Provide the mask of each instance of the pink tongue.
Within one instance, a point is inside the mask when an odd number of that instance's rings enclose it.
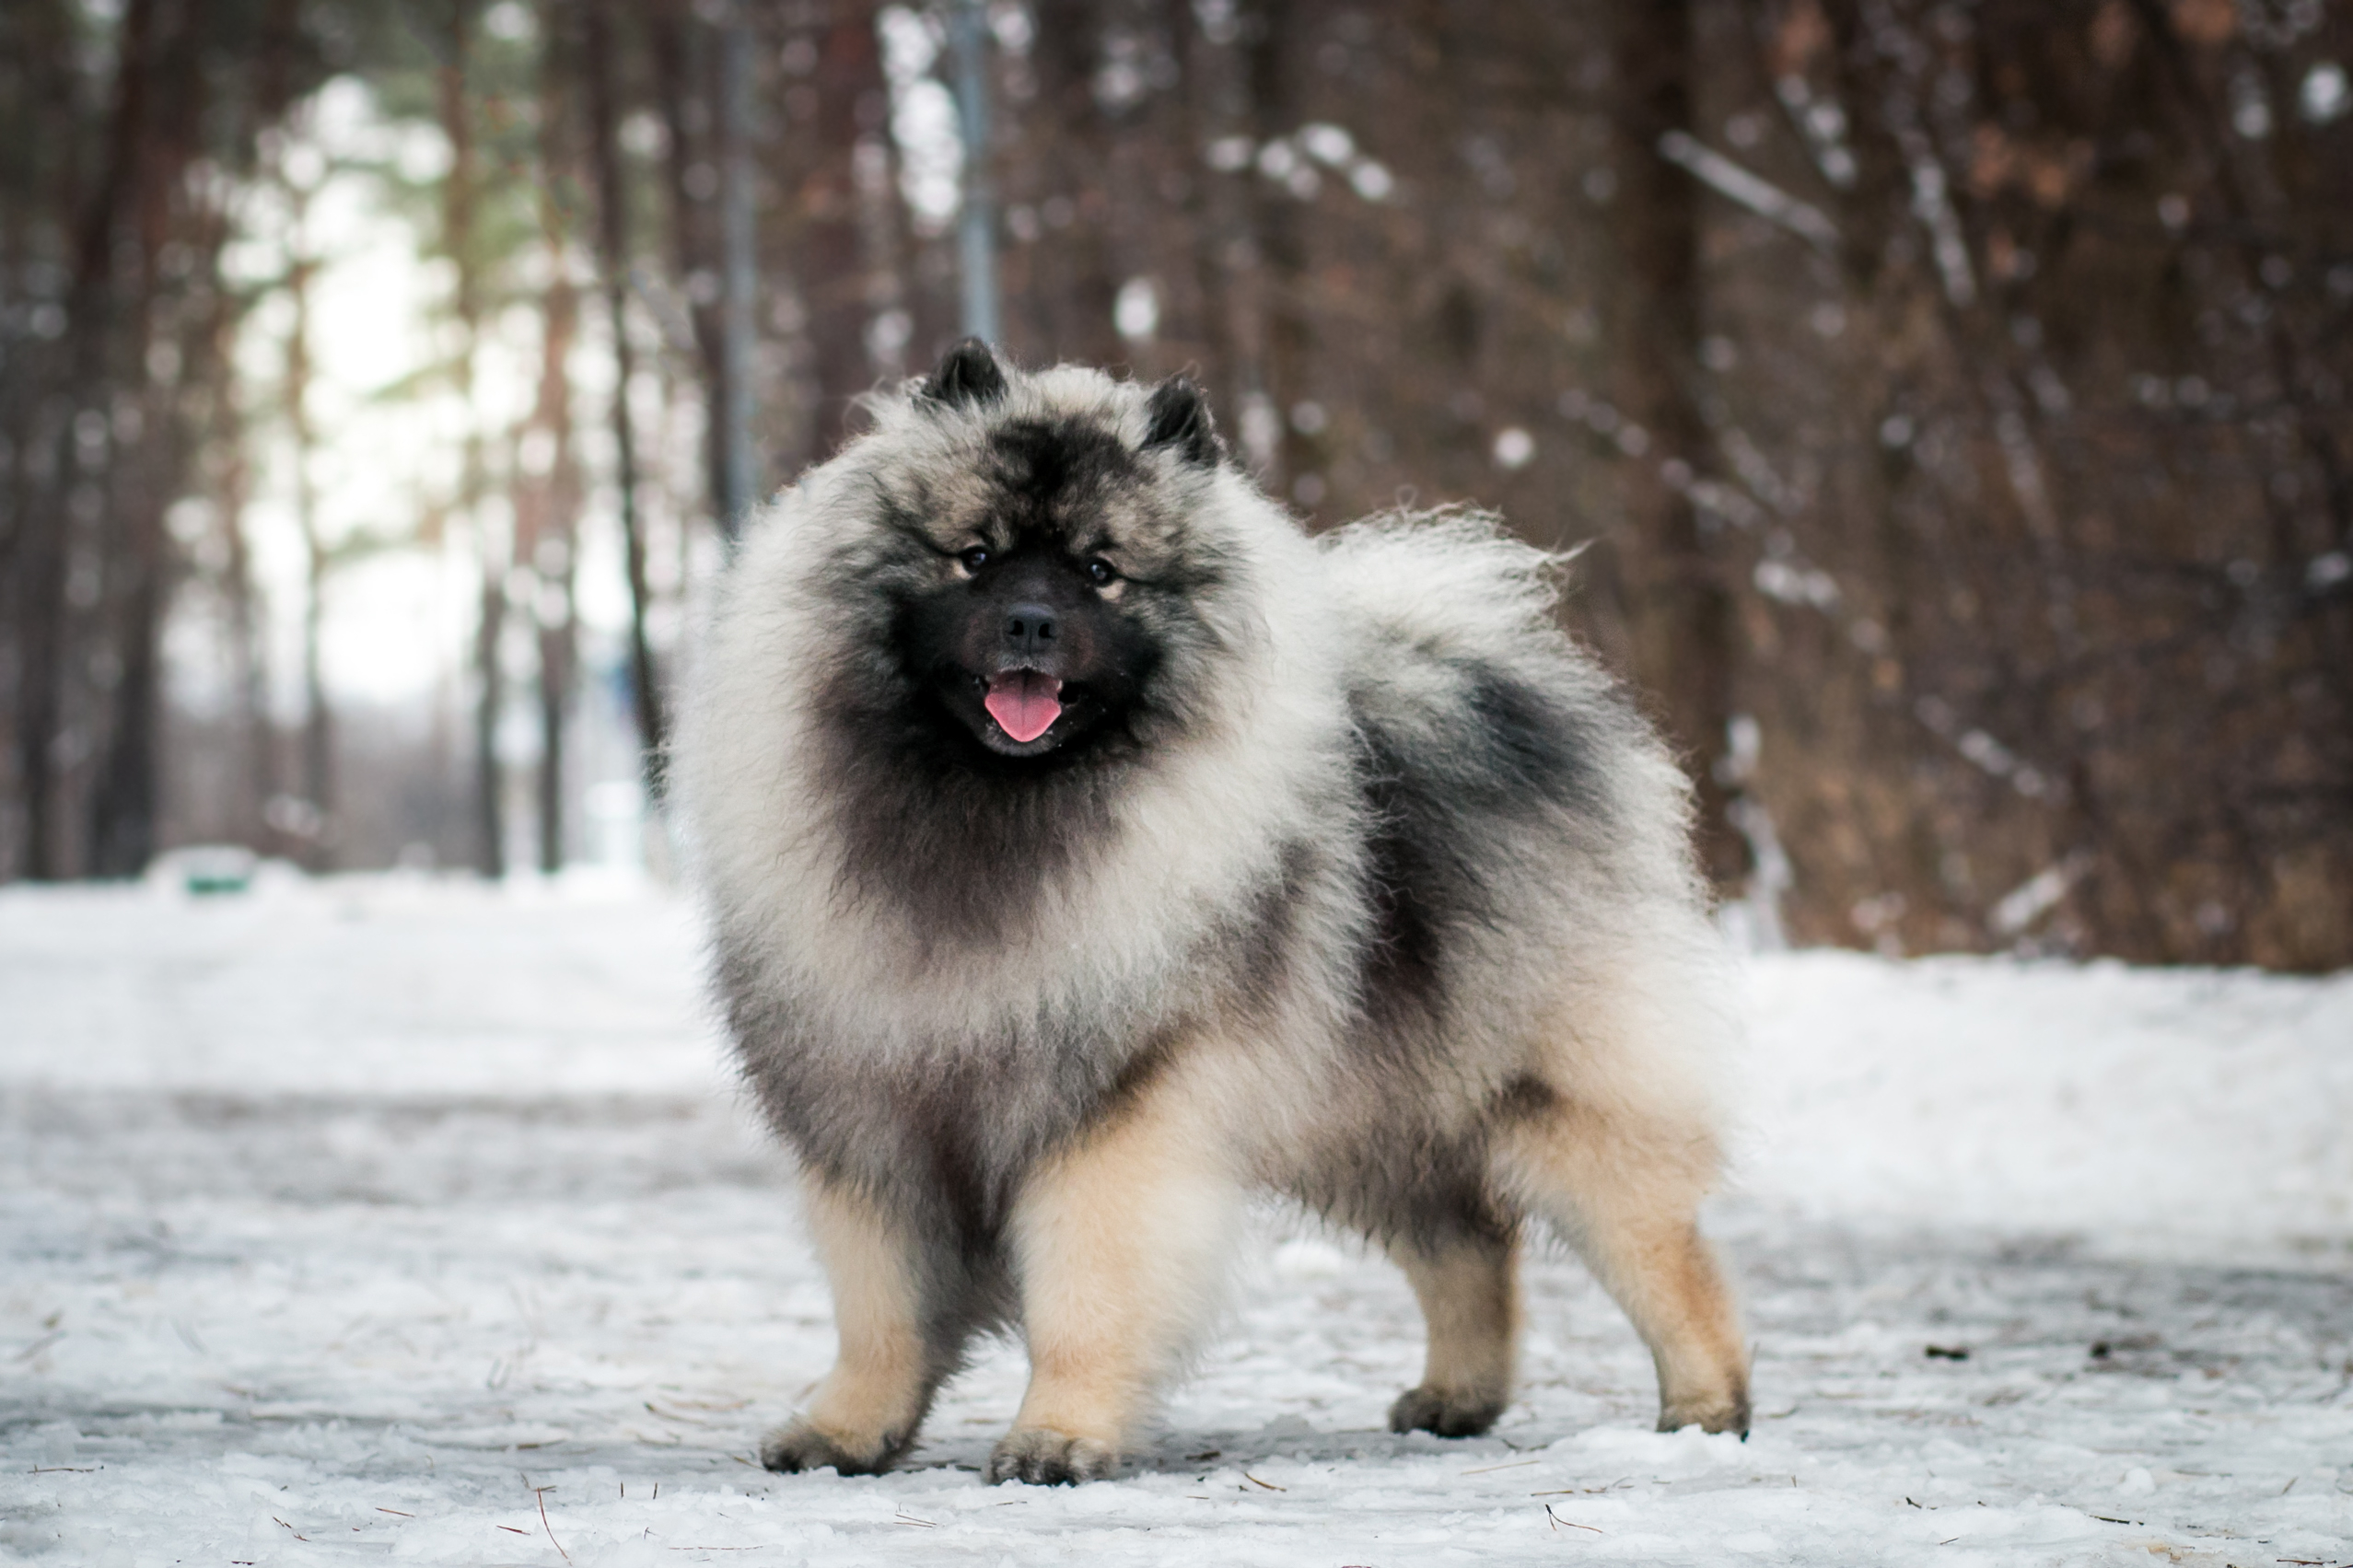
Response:
[[[1014,670],[992,677],[984,704],[1000,727],[1017,743],[1028,743],[1042,735],[1052,726],[1063,710],[1058,700],[1061,679],[1031,670]]]

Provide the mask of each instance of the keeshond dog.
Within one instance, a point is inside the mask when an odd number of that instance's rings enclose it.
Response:
[[[840,1357],[799,1416],[763,1440],[770,1469],[882,1470],[912,1446],[929,1403],[978,1333],[1018,1332],[1031,1365],[1026,1398],[986,1466],[990,1481],[1072,1481],[1109,1475],[1206,1328],[1250,1195],[1272,1191],[1376,1242],[1402,1266],[1427,1319],[1427,1371],[1389,1411],[1394,1430],[1482,1434],[1511,1400],[1520,1314],[1514,1256],[1532,1228],[1566,1237],[1627,1314],[1655,1356],[1663,1428],[1747,1429],[1746,1353],[1732,1300],[1694,1216],[1718,1169],[1725,965],[1689,855],[1687,781],[1632,705],[1555,624],[1550,559],[1471,512],[1378,518],[1312,539],[1229,459],[1200,391],[1182,377],[1147,388],[1081,367],[1021,372],[967,340],[927,376],[872,401],[875,427],[801,478],[753,522],[718,594],[671,764],[716,928],[716,981],[750,1086],[802,1168],[807,1221],[835,1295]]]

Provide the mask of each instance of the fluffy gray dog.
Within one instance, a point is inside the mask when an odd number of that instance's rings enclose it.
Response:
[[[754,522],[719,597],[673,761],[716,924],[717,982],[750,1085],[803,1169],[808,1221],[835,1292],[840,1358],[803,1413],[764,1441],[769,1468],[878,1471],[911,1447],[932,1396],[982,1331],[1019,1332],[1032,1378],[988,1477],[1061,1482],[1105,1476],[1206,1326],[1249,1193],[1272,1190],[1378,1241],[1408,1275],[1428,1323],[1427,1372],[1390,1411],[1395,1430],[1483,1433],[1511,1398],[1519,1314],[1515,1250],[1532,1222],[1565,1236],[1628,1314],[1656,1357],[1663,1427],[1747,1428],[1746,1355],[1733,1305],[1694,1214],[1718,1171],[1724,966],[1689,859],[1687,784],[1652,731],[1555,623],[1547,558],[1471,514],[1376,519],[1312,540],[1227,459],[1198,389],[1181,378],[1147,389],[1080,367],[1010,372],[969,340],[926,377],[873,402],[877,428],[804,477]]]

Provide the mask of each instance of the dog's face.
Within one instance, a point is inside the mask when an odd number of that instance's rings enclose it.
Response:
[[[1154,661],[1155,648],[1140,628],[1120,612],[1114,597],[1124,585],[1107,540],[1080,554],[1044,530],[1002,530],[1003,545],[980,537],[955,555],[961,581],[919,601],[908,618],[907,645],[943,707],[989,749],[1007,756],[1041,755],[1073,741],[1132,704]]]
[[[1203,567],[1169,476],[1217,464],[1219,452],[1197,389],[1179,379],[1153,391],[1143,443],[1135,446],[1114,422],[1085,414],[991,417],[1007,392],[1003,375],[984,346],[972,341],[953,350],[926,381],[919,401],[943,418],[983,418],[956,470],[886,477],[883,488],[890,531],[916,547],[892,569],[891,643],[921,722],[1000,759],[1075,759],[1111,736],[1127,734],[1139,707],[1150,704],[1172,640],[1183,640]]]
[[[980,486],[926,530],[943,552],[937,586],[908,599],[902,612],[901,642],[912,667],[946,712],[992,751],[1008,756],[1041,756],[1075,742],[1130,708],[1149,678],[1159,652],[1148,632],[1123,605],[1134,590],[1136,553],[1121,534],[1136,477],[1132,457],[1112,434],[1082,424],[1019,422],[992,432]]]

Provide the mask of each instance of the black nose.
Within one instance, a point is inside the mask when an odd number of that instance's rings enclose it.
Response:
[[[1003,633],[1006,641],[1019,651],[1030,653],[1044,651],[1056,642],[1058,630],[1054,613],[1045,607],[1034,604],[1022,604],[1012,607],[1006,612]]]

